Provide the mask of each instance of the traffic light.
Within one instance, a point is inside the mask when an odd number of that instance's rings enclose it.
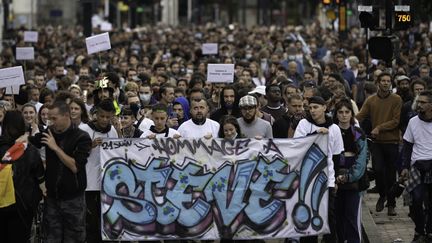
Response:
[[[380,37],[374,37],[370,38],[368,42],[368,46],[371,57],[375,59],[380,59],[389,62],[393,59],[399,56],[399,52],[400,42],[399,38],[395,36],[382,36]]]

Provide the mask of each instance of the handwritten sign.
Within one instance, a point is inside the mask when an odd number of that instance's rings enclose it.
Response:
[[[232,83],[234,80],[234,64],[208,64],[207,69],[207,81],[211,82],[220,83]]]
[[[32,47],[17,47],[16,50],[16,60],[34,60],[34,48]]]
[[[101,34],[93,36],[86,38],[86,45],[88,54],[91,54],[107,50],[111,49],[111,45],[109,35],[108,33],[105,33]]]
[[[15,87],[18,87],[17,91],[18,89],[19,91],[19,86],[25,83],[23,70],[22,66],[15,66],[17,67],[13,67],[0,69],[0,87],[9,87],[9,89],[12,85],[14,88],[14,93],[15,91]]]
[[[216,43],[204,43],[202,46],[202,54],[205,55],[209,55],[218,54],[218,44]]]
[[[238,139],[231,141],[220,139],[176,139],[170,138],[148,139],[104,139],[100,151],[101,155],[102,181],[101,190],[102,240],[131,241],[190,238],[205,240],[225,238],[242,239],[266,239],[295,237],[324,234],[329,231],[327,220],[328,197],[327,146],[327,135],[315,135],[297,139],[264,140],[248,139]]]
[[[24,41],[27,42],[38,42],[38,32],[36,31],[25,31],[24,34]]]

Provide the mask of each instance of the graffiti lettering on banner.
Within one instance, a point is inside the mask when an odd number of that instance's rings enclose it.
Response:
[[[293,238],[309,235],[317,235],[329,232],[327,221],[328,193],[327,186],[327,135],[314,135],[298,139],[263,140],[249,139],[226,140],[220,139],[174,139],[170,138],[152,139],[105,139],[101,146],[102,183],[101,194],[102,224],[102,239],[107,240],[122,240],[133,241],[159,239],[219,239],[224,238],[243,239]]]

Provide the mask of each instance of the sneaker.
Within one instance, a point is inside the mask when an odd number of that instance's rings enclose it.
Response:
[[[415,232],[414,237],[412,241],[412,243],[423,243],[427,242],[424,235],[419,233]]]
[[[389,206],[388,209],[388,216],[396,216],[397,214],[395,210],[395,207],[391,206]]]
[[[376,212],[380,212],[383,211],[384,207],[384,202],[385,204],[386,198],[384,197],[380,197],[377,202],[376,205]]]

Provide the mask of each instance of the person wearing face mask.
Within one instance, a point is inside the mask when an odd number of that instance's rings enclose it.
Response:
[[[229,85],[222,88],[220,98],[220,104],[221,104],[220,108],[214,111],[210,116],[211,119],[216,121],[220,121],[222,117],[226,115],[230,115],[235,117],[237,118],[241,116],[240,111],[238,106],[239,100],[237,91],[235,87],[231,85]]]
[[[221,117],[219,133],[218,134],[219,138],[229,139],[231,140],[243,137],[240,126],[236,118],[232,116],[228,115]]]
[[[153,95],[153,91],[151,87],[148,83],[142,83],[139,88],[139,98],[141,102],[142,106],[148,105],[152,105],[156,103],[158,103],[157,102],[152,95]]]
[[[402,105],[402,99],[398,95],[391,93],[391,73],[383,72],[377,77],[378,93],[366,99],[356,118],[361,123],[365,118],[369,117],[371,121],[373,130],[370,132],[373,139],[371,151],[372,155],[372,165],[376,175],[376,184],[380,196],[376,205],[376,211],[380,212],[384,210],[386,200],[387,202],[389,216],[393,216],[397,215],[395,209],[396,203],[395,198],[390,191],[391,186],[396,182],[396,172],[395,163],[398,157],[400,135],[399,124]]]

